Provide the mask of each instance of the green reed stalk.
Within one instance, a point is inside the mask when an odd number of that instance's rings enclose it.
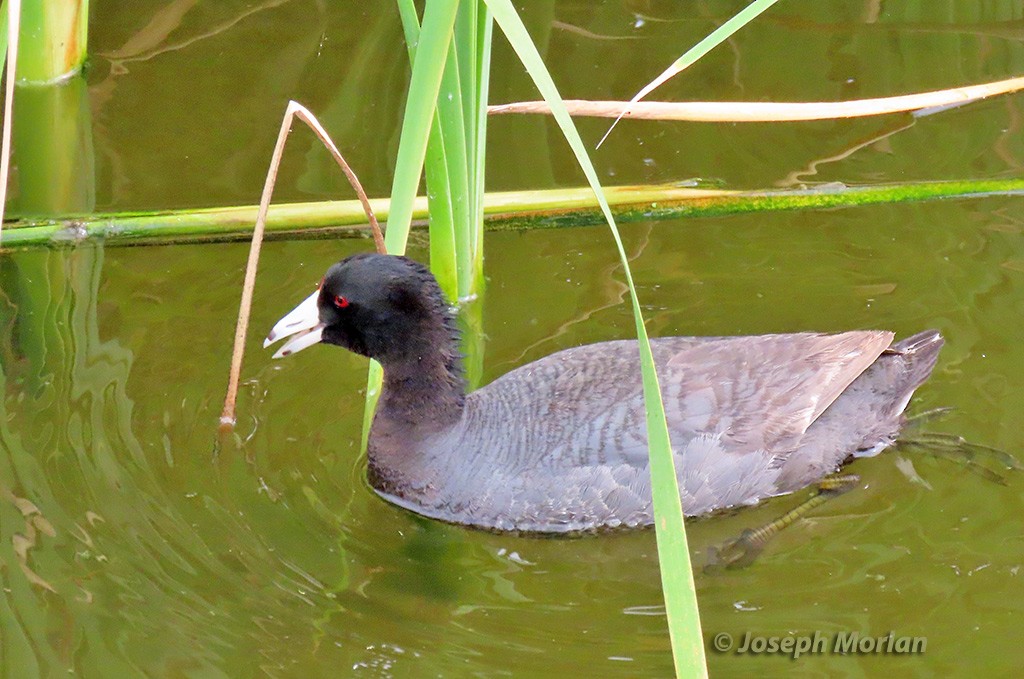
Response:
[[[450,179],[440,111],[435,108],[427,142],[425,161],[429,200],[429,222],[432,226],[430,240],[431,268],[446,294],[452,296],[456,289],[455,282],[457,278],[454,254],[455,244],[454,221]],[[398,0],[399,10],[411,64],[415,62],[420,33],[419,19],[413,0]],[[442,87],[446,78],[451,78],[447,64],[442,76]]]
[[[443,136],[444,130],[438,108],[438,99],[446,69],[460,0],[432,0],[425,5],[421,30],[416,31],[415,10],[410,0],[400,0],[399,7],[412,58],[412,69],[391,193],[391,210],[388,217],[385,241],[388,253],[403,254],[406,247],[419,185],[431,140],[435,145],[431,153],[432,172],[443,170],[446,174],[449,166],[443,152],[444,146],[438,147],[438,129]],[[369,369],[362,444],[365,449],[382,379],[381,366],[372,360]],[[435,216],[440,205],[449,214],[454,211],[450,194],[439,205],[435,197]],[[439,265],[450,289],[452,267]],[[439,226],[431,235],[443,233]]]
[[[482,272],[485,187],[486,134],[487,128],[493,18],[487,5],[479,0],[463,1],[457,21],[455,39],[457,43],[463,93],[464,122],[466,129],[466,162],[469,185],[468,197],[470,217],[465,225],[467,253],[469,257],[461,259],[459,297],[464,298],[479,292],[483,282]]]
[[[22,4],[21,35],[18,56],[18,84],[40,85],[53,83],[66,79],[79,71],[84,63],[87,55],[88,0],[24,0]]]
[[[483,292],[483,230],[484,152],[486,144],[487,96],[489,84],[491,28],[493,22],[486,5],[479,0],[460,0],[451,46],[438,99],[438,111],[444,128],[443,137],[449,181],[448,192],[451,197],[451,226],[441,225],[437,227],[453,232],[454,251],[438,253],[455,264],[455,280],[447,282],[450,299],[459,301],[466,378],[471,389],[477,387],[483,374],[484,338],[481,296]],[[432,261],[435,242],[433,235],[434,219],[430,218]],[[428,196],[436,190],[427,175]]]
[[[485,144],[486,108],[490,52],[490,19],[486,7],[481,7],[478,0],[464,0],[458,4],[452,36],[446,57],[432,125],[427,142],[425,165],[428,192],[431,268],[449,299],[461,299],[477,293],[481,280],[479,263],[482,259],[482,201],[483,179],[482,150]],[[415,6],[411,0],[399,0],[398,4],[411,61],[415,64],[421,32]]]
[[[987,180],[963,180],[870,186],[748,191],[702,190],[666,185],[604,187],[604,193],[618,223],[794,210],[827,209],[883,204],[1020,195],[1024,192],[1024,178]],[[25,217],[6,222],[2,243],[4,247],[72,244],[100,238],[109,246],[237,241],[249,241],[258,206],[226,207],[127,213],[103,213],[59,218]],[[497,192],[484,195],[484,226],[489,230],[515,230],[588,226],[604,222],[593,190],[587,187],[545,190]],[[358,200],[272,204],[266,224],[267,238],[368,237],[365,214]],[[412,218],[422,226],[428,215],[426,198],[421,196],[414,202]],[[388,220],[391,205],[388,198],[369,201],[380,220]]]
[[[481,238],[483,136],[487,87],[483,84],[490,48],[479,42],[489,34],[487,13],[492,13],[546,99],[585,173],[611,229],[623,263],[633,305],[640,350],[659,553],[671,639],[678,676],[707,675],[679,492],[660,389],[628,263],[609,205],[578,134],[528,33],[509,0],[487,0],[483,9],[477,0],[427,0],[421,29],[411,0],[398,0],[413,67],[392,192],[392,209],[386,239],[389,252],[403,253],[411,223],[412,207],[424,160],[427,164],[432,267],[447,295],[456,299],[473,293],[479,283]],[[367,405],[364,417],[364,446],[381,380],[380,365],[372,364],[368,378]]]
[[[453,301],[470,299],[482,292],[483,160],[490,53],[491,20],[487,9],[477,0],[462,0],[456,3],[454,21],[444,57],[440,84],[435,96],[433,117],[426,141],[425,170],[427,187],[431,268],[446,296]],[[425,39],[439,45],[444,36],[427,29],[428,16],[437,11],[427,2],[422,30],[413,0],[397,0],[412,67],[415,85],[420,60],[427,57],[422,50]],[[482,371],[482,306],[477,304],[465,307],[461,316],[467,377],[471,385],[476,384]],[[402,144],[421,144],[422,140],[403,125]],[[441,54],[438,46],[432,59]]]
[[[411,79],[402,126],[402,131],[391,192],[391,206],[386,237],[387,250],[395,255],[404,253],[411,224],[414,205],[427,151],[432,126],[436,118],[435,111],[450,47],[454,24],[459,4],[458,0],[432,0],[426,4],[421,30],[416,37]]]
[[[88,214],[95,208],[95,167],[93,147],[91,109],[89,104],[87,84],[84,77],[74,77],[58,84],[42,87],[20,87],[14,100],[13,165],[18,168],[19,194],[12,199],[10,209],[41,216]]]

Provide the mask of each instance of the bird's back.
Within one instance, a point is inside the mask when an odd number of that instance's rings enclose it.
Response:
[[[834,470],[849,455],[884,447],[896,435],[905,401],[931,370],[942,339],[935,332],[923,333],[890,347],[891,332],[863,331],[831,335],[809,333],[719,338],[666,338],[651,340],[686,514],[693,515],[750,503],[809,484]],[[424,441],[407,458],[410,487],[399,482],[383,491],[392,500],[439,519],[505,530],[564,532],[606,527],[647,525],[653,521],[643,398],[636,341],[613,341],[565,350],[518,368],[468,396],[463,418],[455,428]]]

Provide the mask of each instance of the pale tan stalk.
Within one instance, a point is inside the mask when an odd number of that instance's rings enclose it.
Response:
[[[293,119],[297,118],[307,124],[331,153],[342,169],[359,198],[371,227],[378,252],[385,252],[383,237],[378,223],[360,182],[327,133],[311,112],[295,101],[290,101],[286,109],[268,170],[255,223],[245,275],[236,329],[227,391],[220,421],[221,431],[233,429],[235,422],[235,411],[241,366],[244,354],[244,344],[247,333],[256,275],[269,207],[285,144],[291,129]]]

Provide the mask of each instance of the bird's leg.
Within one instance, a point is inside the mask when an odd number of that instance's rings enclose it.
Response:
[[[990,446],[969,442],[959,435],[940,433],[918,432],[909,436],[905,436],[900,439],[901,445],[919,449],[929,454],[960,464],[966,469],[991,481],[1004,485],[1006,481],[1003,475],[983,465],[980,461],[983,460],[1006,470],[1022,470],[1024,466],[1016,458],[1004,451]]]
[[[816,494],[774,520],[754,529],[747,528],[737,537],[726,541],[719,547],[709,547],[708,552],[708,561],[704,572],[715,572],[725,568],[741,568],[751,564],[773,536],[805,514],[829,500],[850,490],[860,481],[857,475],[827,476],[819,482]]]
[[[917,448],[924,452],[959,464],[967,470],[991,481],[1004,485],[1006,481],[1001,473],[981,464],[982,460],[1004,470],[1022,470],[1024,466],[1016,458],[1004,451],[990,446],[969,442],[960,435],[922,431],[923,424],[950,412],[952,408],[936,408],[904,418],[906,426],[898,442],[900,446]]]

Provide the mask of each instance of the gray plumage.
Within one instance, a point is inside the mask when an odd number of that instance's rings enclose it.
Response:
[[[432,518],[493,529],[553,533],[647,525],[653,522],[645,420],[636,341],[604,342],[561,351],[514,370],[465,397],[458,353],[458,337],[436,282],[424,267],[406,258],[361,254],[334,265],[324,280],[318,306],[324,342],[339,344],[381,360],[386,379],[369,439],[370,481],[391,502]],[[932,371],[943,341],[937,331],[926,331],[894,344],[890,331],[858,331],[835,334],[808,333],[716,338],[666,338],[652,339],[685,514],[692,516],[743,505],[802,488],[833,472],[850,457],[876,454],[895,441],[909,397]],[[345,309],[330,301],[345,298]]]

